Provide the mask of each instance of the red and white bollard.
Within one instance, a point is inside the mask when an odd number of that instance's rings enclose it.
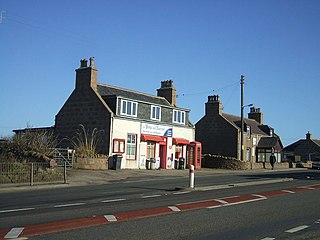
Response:
[[[189,176],[189,188],[194,188],[194,165],[190,165]]]

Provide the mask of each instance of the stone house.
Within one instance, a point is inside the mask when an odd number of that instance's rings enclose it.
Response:
[[[202,144],[202,153],[207,154],[218,155],[231,158],[240,159],[241,153],[241,117],[225,113],[224,114],[222,104],[218,95],[208,96],[208,100],[205,104],[205,115],[195,124],[196,128],[196,141],[200,141]],[[273,152],[276,156],[277,162],[281,162],[281,158],[282,144],[280,138],[274,133],[274,129],[267,125],[263,125],[263,114],[259,108],[251,107],[247,118],[244,118],[244,140],[243,144],[244,148],[244,154],[243,159],[252,162],[269,162],[269,157]]]
[[[178,107],[176,101],[176,91],[172,80],[162,81],[161,86],[157,91],[157,95],[152,95],[105,84],[97,82],[97,76],[98,70],[94,64],[94,58],[90,58],[90,63],[85,59],[80,61],[80,66],[76,71],[76,79],[75,88],[56,116],[55,121],[55,131],[61,140],[74,137],[80,123],[90,132],[94,128],[98,129],[100,136],[97,147],[98,153],[104,154],[110,156],[117,154],[122,155],[121,168],[131,169],[146,168],[146,162],[150,160],[155,163],[156,168],[174,168],[175,159],[180,158],[187,159],[187,152],[191,146],[195,139],[195,129],[193,124],[189,120],[189,110],[184,108]],[[68,141],[62,141],[62,145],[72,147]]]
[[[287,146],[283,149],[283,156],[284,158],[294,162],[298,162],[300,161],[304,162],[311,161],[320,161],[320,140],[314,139],[312,139],[312,133],[308,132],[305,139],[301,139]]]

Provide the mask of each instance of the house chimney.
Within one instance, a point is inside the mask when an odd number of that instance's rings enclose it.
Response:
[[[221,115],[222,113],[223,107],[221,101],[220,103],[220,99],[219,95],[214,95],[212,96],[208,96],[208,101],[209,102],[205,103],[205,114],[208,115],[217,114]]]
[[[80,68],[76,69],[76,89],[82,90],[87,88],[90,87],[95,90],[97,90],[97,74],[98,70],[94,67],[94,59],[92,56],[90,59],[90,63],[89,67],[87,66],[88,60],[86,59],[81,59],[80,62]]]
[[[260,108],[251,107],[250,110],[250,112],[248,114],[248,118],[251,119],[255,120],[256,121],[261,125],[263,124],[263,114],[260,110]]]
[[[308,130],[308,133],[306,135],[306,140],[311,140],[312,135]]]
[[[172,106],[176,106],[176,90],[173,85],[173,80],[164,80],[166,81],[161,81],[161,88],[157,89],[157,96],[160,96],[165,98]]]

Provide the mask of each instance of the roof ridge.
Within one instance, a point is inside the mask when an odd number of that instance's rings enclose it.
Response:
[[[166,99],[163,97],[159,96],[146,93],[141,92],[134,90],[132,90],[120,87],[110,85],[101,83],[99,83],[97,84],[105,87],[108,87],[120,90],[129,92],[143,95],[150,97],[162,99]]]

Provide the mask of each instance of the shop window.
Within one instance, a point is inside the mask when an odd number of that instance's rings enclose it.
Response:
[[[137,117],[137,105],[139,105],[135,102],[126,100],[121,100],[121,115],[123,115]]]
[[[175,158],[180,159],[178,158],[182,157],[183,153],[183,146],[181,145],[177,145],[175,148]]]
[[[185,122],[185,112],[183,111],[177,110],[173,110],[173,123],[175,123],[184,124]]]
[[[136,159],[137,140],[137,135],[135,134],[128,134],[127,137],[127,151],[126,158],[129,159],[134,159],[132,160]]]
[[[156,120],[160,121],[161,119],[161,107],[157,106],[151,106],[151,118],[152,120]]]
[[[146,154],[147,159],[154,158],[155,158],[155,142],[152,142],[148,141],[147,144],[147,156]]]
[[[124,153],[125,151],[125,140],[123,139],[113,139],[113,152],[116,153]]]

